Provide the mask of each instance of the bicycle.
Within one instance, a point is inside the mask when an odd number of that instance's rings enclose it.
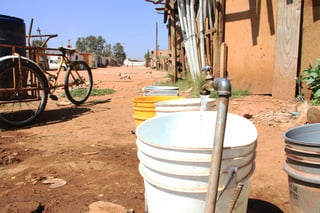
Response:
[[[86,62],[82,61],[71,61],[70,57],[76,50],[62,47],[57,49],[51,48],[43,48],[50,39],[58,35],[42,35],[48,37],[40,47],[18,47],[27,49],[29,54],[29,58],[16,54],[5,56],[0,58],[0,121],[8,126],[23,126],[31,123],[44,111],[49,97],[55,101],[59,98],[54,94],[57,88],[62,87],[68,100],[75,105],[79,105],[85,102],[91,94],[93,83],[92,73],[90,68]],[[46,50],[60,51],[62,54],[53,54],[61,56],[60,64],[54,75],[39,66],[39,61],[35,62],[40,56],[47,55]],[[58,79],[63,69],[63,64],[67,65],[67,69],[65,75],[63,83],[59,84]],[[6,45],[1,45],[12,47],[13,51],[18,46]]]

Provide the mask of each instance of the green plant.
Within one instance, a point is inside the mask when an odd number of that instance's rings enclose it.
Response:
[[[309,65],[309,67],[304,70],[304,76],[302,79],[302,81],[304,81],[308,87],[312,92],[312,95],[310,103],[316,105],[320,105],[320,67],[319,63],[320,59],[317,59],[314,65],[315,66]]]
[[[115,92],[115,90],[111,89],[96,89],[94,88],[91,92],[90,96],[101,96],[111,94]],[[83,90],[79,89],[80,90],[73,90],[71,91],[72,95],[72,96],[77,97],[82,97],[86,91],[87,90]],[[64,93],[60,96],[65,97],[65,94]]]
[[[183,79],[180,79],[174,83],[173,84],[172,80],[164,81],[160,81],[155,83],[156,86],[174,86],[179,87],[179,90],[182,91],[186,91],[190,89],[192,89],[191,93],[192,97],[199,97],[200,90],[202,86],[203,85],[205,84],[205,80],[204,76],[200,76],[194,81],[192,80],[191,75],[189,71]],[[173,79],[172,75],[169,74],[168,77],[169,79]]]
[[[112,94],[116,91],[112,89],[96,89],[94,88],[91,93],[90,96],[100,96]]]
[[[200,75],[194,82],[189,74],[187,74],[185,78],[179,80],[175,83],[174,84],[171,80],[164,82],[158,82],[154,85],[161,86],[174,86],[179,87],[180,92],[181,91],[185,91],[191,88],[192,88],[192,91],[190,92],[192,97],[196,98],[200,97],[200,91],[202,87],[205,83],[206,82],[205,77],[204,75]],[[242,90],[232,89],[231,93],[232,93],[231,97],[229,98],[238,98],[246,96],[250,94],[248,90]],[[217,98],[218,96],[216,91],[212,91],[210,95],[210,98]]]

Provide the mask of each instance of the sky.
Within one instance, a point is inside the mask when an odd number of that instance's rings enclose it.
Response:
[[[123,46],[128,58],[143,60],[146,52],[156,49],[156,23],[158,23],[158,44],[159,49],[167,49],[168,39],[168,32],[165,23],[163,22],[164,18],[163,14],[158,14],[155,8],[163,5],[155,5],[144,0],[92,0],[88,1],[82,0],[56,0],[52,1],[42,0],[17,0],[13,1],[8,0],[1,1],[0,14],[20,18],[24,20],[26,27],[26,33],[29,33],[30,24],[33,17],[33,22],[32,33],[37,34],[37,28],[41,29],[41,34],[58,34],[58,37],[51,39],[48,44],[48,47],[55,48],[61,46],[67,46],[69,42],[74,48],[76,42],[79,37],[86,37],[91,35],[103,37],[107,44],[113,45],[118,42]]]

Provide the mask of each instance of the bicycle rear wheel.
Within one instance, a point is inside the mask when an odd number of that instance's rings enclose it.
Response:
[[[44,109],[46,105],[48,96],[48,83],[46,77],[39,68],[27,60],[21,59],[21,69],[19,72],[19,64],[17,59],[13,60],[11,59],[0,63],[0,122],[2,122],[8,126],[23,126],[33,122],[36,118]]]
[[[90,68],[85,61],[74,61],[68,66],[67,71],[65,78],[65,85],[64,87],[65,93],[68,99],[74,104],[79,105],[85,102],[88,98],[89,97],[92,90],[93,84],[92,73]]]

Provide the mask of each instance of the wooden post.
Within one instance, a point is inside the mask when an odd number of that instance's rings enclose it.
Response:
[[[220,77],[226,78],[227,76],[227,46],[225,42],[222,43],[220,49],[221,47],[220,67]]]
[[[173,74],[173,83],[176,83],[177,79],[177,48],[177,43],[176,24],[176,20],[175,15],[174,8],[170,7],[170,11],[168,11],[169,17],[169,31],[171,55],[171,70]]]
[[[213,34],[212,29],[209,29],[209,21],[207,17],[205,20],[205,42],[206,48],[205,46],[206,52],[206,64],[212,66],[213,62],[213,57],[212,36]]]
[[[213,55],[214,59],[213,64],[213,72],[214,77],[220,77],[220,64],[221,58],[220,60],[221,54],[221,45],[224,41],[224,26],[225,6],[225,0],[216,0],[215,3],[215,17],[217,17],[215,20],[214,28],[217,30],[216,34],[213,39],[214,52]]]
[[[296,94],[296,86],[296,81],[298,66],[299,53],[301,16],[302,0],[278,0],[278,22],[275,59],[274,73],[272,89],[272,96],[279,99],[294,99]]]

